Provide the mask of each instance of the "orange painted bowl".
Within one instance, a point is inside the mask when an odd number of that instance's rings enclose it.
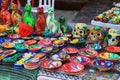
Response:
[[[80,48],[78,52],[79,54],[79,55],[87,57],[91,59],[96,58],[94,57],[98,56],[98,52],[92,49],[85,48],[81,48],[81,50]]]
[[[70,58],[69,61],[71,62],[75,62],[85,65],[90,64],[91,60],[87,57],[81,56],[74,56]]]
[[[51,60],[45,59],[47,60],[43,60],[40,65],[40,66],[46,70],[55,70],[61,67],[62,66],[62,62],[60,61]]]
[[[51,56],[52,61],[53,60],[62,61],[63,62],[69,59],[70,57],[71,56],[66,53],[62,51],[60,51],[60,52]]]
[[[28,48],[28,50],[32,52],[36,52],[40,50],[42,47],[35,44],[36,45],[30,45]]]
[[[109,52],[119,53],[120,51],[120,47],[116,46],[109,46],[105,47],[105,50]]]
[[[1,44],[3,45],[0,45],[4,48],[9,49],[14,48],[14,43],[12,43],[7,41]]]
[[[24,43],[28,45],[32,45],[36,43],[38,41],[34,40],[30,39],[32,40],[28,40],[24,42]]]
[[[107,52],[101,52],[100,54],[99,52],[99,57],[103,60],[109,60],[107,61],[118,62],[116,61],[120,60],[120,56],[118,54]]]
[[[76,47],[72,46],[67,46],[69,47],[66,47],[62,50],[69,54],[74,54],[78,53],[78,49]]]
[[[17,34],[9,34],[8,37],[9,38],[12,40],[17,40],[21,37]]]
[[[68,74],[73,75],[74,75],[78,74],[84,70],[84,65],[83,65],[79,63],[73,62],[68,63],[64,64],[61,68],[61,70]]]

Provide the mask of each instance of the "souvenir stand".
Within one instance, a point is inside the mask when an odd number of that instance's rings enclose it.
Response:
[[[73,27],[67,23],[67,22],[64,16],[60,16],[58,21],[55,19],[53,15],[54,15],[54,10],[53,8],[49,8],[47,17],[45,16],[43,7],[38,7],[37,10],[37,16],[35,21],[35,19],[31,14],[32,7],[30,4],[26,4],[24,8],[24,14],[22,14],[22,10],[18,10],[18,4],[20,8],[19,0],[18,1],[18,3],[11,2],[11,11],[13,12],[9,12],[8,8],[9,6],[9,0],[2,0],[2,8],[0,14],[1,21],[0,22],[0,57],[0,69],[3,73],[1,74],[0,72],[0,74],[4,76],[9,73],[14,75],[15,76],[12,75],[11,79],[20,80],[21,80],[21,79],[16,79],[24,75],[22,78],[22,80],[76,80],[117,80],[120,76],[120,62],[119,64],[120,57],[119,53],[120,51],[119,42],[120,36],[120,32],[118,29],[120,21],[120,19],[118,18],[112,19],[113,15],[114,17],[118,16],[119,18],[119,14],[115,12],[117,8],[113,8],[112,11],[106,12],[102,17],[107,14],[109,14],[112,16],[107,16],[111,19],[110,23],[102,23],[108,19],[108,18],[101,19],[101,15],[94,18],[92,22],[92,24],[96,26],[94,26],[89,29],[87,24],[83,23],[77,23]],[[103,26],[111,28],[114,27],[118,30],[112,29],[107,30],[100,26]],[[98,21],[103,19],[103,22]],[[7,77],[4,77],[4,80],[6,80]],[[116,24],[111,24],[114,23]],[[25,74],[22,73],[24,72]]]

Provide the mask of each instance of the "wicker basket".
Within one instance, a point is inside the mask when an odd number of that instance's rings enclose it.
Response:
[[[19,35],[22,37],[26,37],[30,35],[34,32],[34,29],[30,26],[21,22],[19,26]]]

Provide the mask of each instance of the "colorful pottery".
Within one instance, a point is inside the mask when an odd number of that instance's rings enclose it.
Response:
[[[52,41],[49,39],[43,39],[39,41],[38,44],[39,45],[43,47],[47,47],[52,45]]]
[[[12,12],[11,16],[13,24],[13,26],[19,26],[20,22],[22,21],[22,17],[21,16],[18,12],[18,5],[13,3],[12,4],[11,8],[12,6]]]
[[[98,52],[92,49],[86,48],[81,48],[81,50],[80,48],[78,52],[81,56],[85,56],[91,59],[95,58],[98,54]]]
[[[71,47],[66,47],[62,50],[69,54],[74,54],[78,53],[78,49],[76,47],[70,46]]]
[[[108,46],[104,48],[106,49],[104,50],[107,50],[109,52],[119,53],[120,51],[120,47],[116,46]]]
[[[4,51],[5,50],[0,49],[0,56]]]
[[[38,35],[42,35],[42,32],[45,30],[46,18],[44,14],[44,10],[43,7],[38,7],[37,11],[38,15],[37,19],[36,20],[36,34]]]
[[[36,45],[30,45],[28,48],[28,50],[32,52],[37,52],[38,51],[43,47]]]
[[[84,69],[84,65],[74,62],[72,62],[70,63],[64,64],[61,69],[63,71],[68,74],[73,75],[81,74],[79,73],[82,72]]]
[[[47,28],[54,34],[58,33],[59,29],[59,25],[58,21],[56,21],[53,17],[54,9],[53,8],[49,8],[48,11],[48,15],[46,20]]]
[[[51,70],[55,70],[61,67],[62,66],[62,62],[60,61],[47,60],[43,60],[40,65],[40,66],[46,70],[51,71]]]
[[[8,37],[9,38],[12,40],[16,40],[20,38],[21,37],[17,34],[9,34]]]
[[[68,54],[62,51],[59,52],[59,53],[52,55],[51,59],[53,60],[64,61],[68,60],[70,57]]]
[[[95,42],[100,43],[103,41],[106,33],[106,29],[105,31],[103,27],[95,26],[91,28],[90,31],[89,36],[88,34],[88,39],[90,39],[90,42],[95,43]]]
[[[77,62],[81,64],[86,65],[90,64],[90,59],[86,57],[82,56],[74,56],[70,58],[69,61],[72,62]]]
[[[0,38],[0,44],[2,44],[6,42],[11,42],[11,39],[7,38],[2,38],[4,37]]]
[[[68,24],[67,24],[64,16],[61,16],[59,19],[61,32],[64,34],[62,35],[67,34],[71,34],[72,30],[72,27]]]
[[[18,40],[14,40],[13,43],[15,44],[19,44],[24,43],[24,40],[20,39]]]
[[[69,41],[70,44],[80,44],[85,43],[85,39],[81,37],[79,38],[74,38]]]
[[[72,33],[73,37],[77,38],[82,37],[82,38],[86,38],[89,32],[88,25],[84,23],[77,23],[73,29]]]
[[[45,47],[41,49],[41,52],[46,53],[50,53],[53,49],[53,47]]]
[[[29,45],[23,44],[15,44],[15,49],[19,52],[25,52],[27,50],[28,46]]]
[[[114,67],[114,63],[109,61],[103,60],[95,60],[97,61],[93,61],[95,62],[93,63],[95,67],[96,67],[100,70],[98,71],[106,71],[110,70]]]
[[[62,47],[64,45],[64,41],[62,40],[57,39],[53,41],[53,45],[55,48]]]
[[[99,55],[100,58],[104,60],[107,60],[115,62],[119,60],[120,60],[120,56],[118,54],[106,52],[101,52]]]
[[[36,43],[38,41],[34,40],[28,40],[24,42],[24,43],[28,45],[32,45]]]
[[[7,41],[3,43],[2,46],[4,48],[8,48],[6,49],[13,48],[14,48],[14,44],[10,42]]]
[[[30,26],[34,29],[35,23],[35,21],[31,14],[31,9],[32,9],[31,5],[27,4],[26,4],[25,8],[25,12],[23,18],[24,23],[29,25]]]
[[[66,42],[70,39],[68,37],[59,37],[59,40],[62,40]]]

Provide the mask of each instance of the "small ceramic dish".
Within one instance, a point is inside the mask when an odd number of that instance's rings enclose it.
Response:
[[[71,56],[66,53],[62,51],[61,51],[57,54],[52,55],[51,59],[53,60],[64,61],[68,60],[70,57]]]
[[[69,54],[74,54],[78,53],[78,49],[77,48],[72,46],[67,46],[69,47],[66,47],[62,50]]]
[[[33,57],[37,54],[34,52],[27,52],[23,54],[22,57],[26,60],[31,57]]]
[[[32,52],[37,52],[38,51],[43,47],[36,45],[30,45],[28,48],[28,50]]]
[[[55,70],[61,67],[62,66],[62,62],[61,61],[57,61],[51,60],[45,59],[47,60],[43,60],[40,65],[40,66],[46,70],[51,71],[51,70]]]
[[[114,63],[110,61],[102,60],[97,60],[93,62],[93,65],[99,69],[99,71],[106,71],[110,70],[114,67]]]
[[[118,62],[116,61],[120,60],[120,56],[118,54],[107,52],[101,52],[100,54],[99,52],[99,57],[104,60],[108,60],[114,62]]]
[[[23,52],[27,51],[28,45],[24,44],[15,44],[15,49],[19,52]]]
[[[105,50],[109,52],[119,53],[120,51],[120,47],[116,46],[109,46],[105,47]]]
[[[7,41],[5,42],[1,45],[2,47],[7,49],[14,48],[14,44],[10,42]]]
[[[85,39],[81,37],[79,38],[73,38],[69,41],[68,42],[68,43],[73,44],[80,44],[85,43]]]
[[[18,40],[14,40],[13,43],[15,44],[19,44],[24,43],[24,40],[20,39]]]
[[[17,34],[9,34],[8,37],[9,38],[12,40],[16,40],[20,38],[21,37]]]
[[[39,41],[38,44],[39,45],[43,47],[48,47],[52,45],[52,41],[49,39],[43,39]]]
[[[98,54],[98,52],[92,49],[84,48],[80,48],[82,49],[79,49],[78,53],[80,54],[78,55],[85,56],[91,59],[95,58]]]
[[[54,48],[62,47],[64,45],[64,41],[62,40],[57,39],[53,41],[53,44]]]
[[[84,65],[90,64],[91,61],[90,60],[88,57],[80,56],[74,56],[70,58],[69,61],[72,62],[77,62]]]
[[[76,75],[83,71],[84,69],[84,65],[74,62],[70,62],[72,63],[67,63],[62,66],[61,69],[61,70],[70,75]]]
[[[28,40],[24,42],[25,44],[30,45],[36,44],[37,41],[35,40]]]
[[[50,53],[53,49],[53,47],[45,47],[41,49],[41,52],[46,53]]]

